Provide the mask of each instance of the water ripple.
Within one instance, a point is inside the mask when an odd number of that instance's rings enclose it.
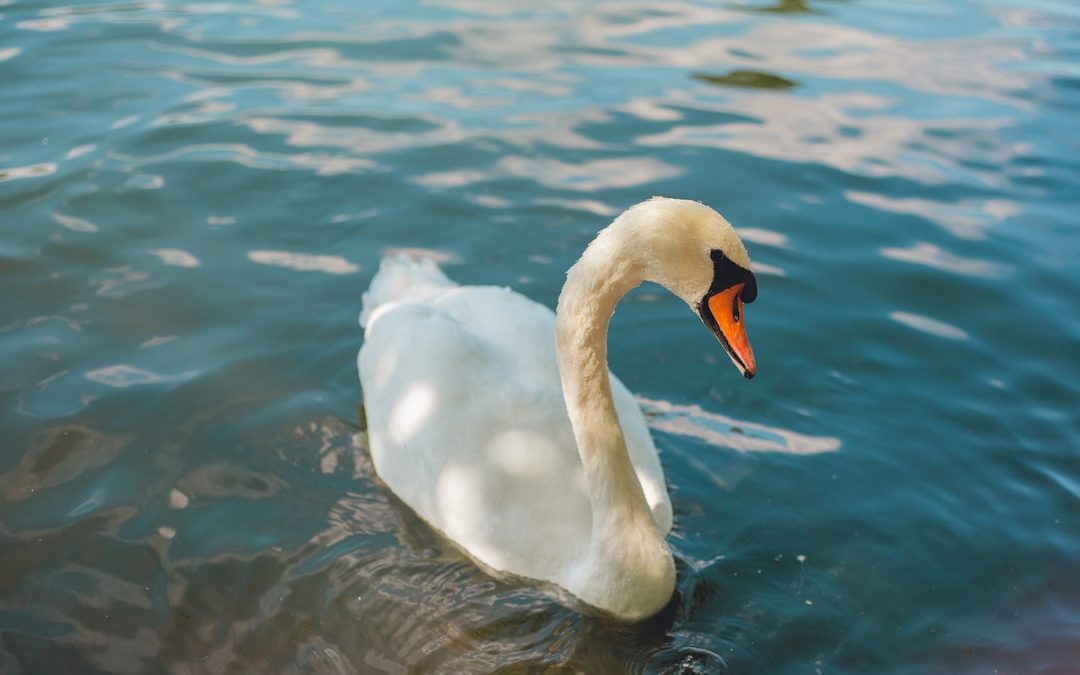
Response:
[[[935,336],[953,340],[966,340],[970,337],[967,332],[955,326],[940,320],[908,312],[895,311],[888,314],[891,319],[916,330]]]
[[[157,384],[173,384],[185,382],[199,375],[199,370],[193,370],[172,374],[163,374],[126,364],[118,364],[89,371],[84,374],[87,379],[106,386],[116,388],[126,388],[134,386]]]
[[[0,279],[0,398],[6,447],[0,470],[0,672],[694,672],[843,673],[1071,671],[1080,620],[1075,564],[1077,396],[1076,235],[1077,8],[1064,0],[886,4],[801,0],[708,2],[434,0],[417,3],[269,0],[1,3],[0,79],[4,82],[0,130]],[[595,232],[629,204],[657,193],[703,200],[738,225],[760,275],[761,299],[747,310],[762,374],[749,384],[732,373],[715,341],[676,299],[650,288],[634,292],[612,321],[610,361],[647,410],[673,497],[677,596],[657,618],[632,627],[609,622],[553,591],[485,574],[400,504],[375,477],[355,413],[358,298],[385,251],[409,250],[441,260],[461,282],[508,285],[554,307],[565,271]]]
[[[967,258],[957,256],[933,244],[926,242],[917,242],[908,248],[888,247],[880,249],[880,253],[886,258],[923,265],[950,272],[967,275],[987,277],[996,277],[1002,274],[1004,266],[992,261]]]

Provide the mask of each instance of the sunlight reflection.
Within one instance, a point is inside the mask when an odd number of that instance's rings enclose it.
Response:
[[[137,166],[158,164],[164,162],[186,159],[193,161],[228,161],[250,168],[272,170],[312,170],[319,175],[333,175],[347,173],[357,173],[374,169],[377,165],[371,160],[366,158],[312,153],[278,153],[262,151],[244,144],[229,143],[221,144],[186,145],[160,155],[139,157],[113,152],[112,158],[132,162]],[[5,180],[5,170],[0,169],[0,180]],[[51,165],[48,173],[55,172],[55,165]],[[19,178],[27,176],[11,176]]]
[[[640,397],[636,397],[646,415],[650,427],[669,433],[698,438],[711,444],[725,447],[742,452],[775,452],[800,455],[806,455],[837,451],[841,446],[840,438],[823,436],[810,436],[757,423],[742,421],[715,413],[708,412],[697,405],[683,405]]]
[[[988,277],[1001,276],[1003,265],[991,261],[960,257],[947,251],[939,246],[926,242],[917,242],[908,248],[886,247],[880,249],[881,255],[890,259],[919,264],[950,272],[966,275]]]
[[[67,215],[54,211],[51,215],[53,220],[67,229],[72,231],[90,233],[98,232],[99,228],[93,223],[88,220],[79,217]]]
[[[90,380],[114,388],[125,388],[142,385],[170,383],[181,383],[192,379],[199,374],[200,370],[190,370],[175,374],[167,375],[125,364],[119,364],[86,372],[85,377]]]
[[[970,337],[967,332],[946,322],[921,315],[902,311],[889,312],[890,318],[904,325],[924,333],[951,340],[966,340]]]
[[[360,267],[339,256],[310,254],[285,251],[263,250],[248,251],[247,257],[253,262],[270,266],[282,267],[298,271],[315,271],[338,275],[352,274],[359,271]]]
[[[825,94],[813,99],[801,98],[798,105],[779,105],[776,93],[742,95],[727,103],[722,111],[741,115],[748,120],[702,125],[674,125],[664,131],[640,136],[636,142],[649,147],[686,146],[725,148],[762,157],[799,163],[818,162],[848,173],[873,177],[898,176],[925,183],[938,184],[951,181],[953,172],[962,170],[980,183],[993,184],[1001,179],[996,172],[956,166],[948,155],[918,150],[931,144],[937,147],[946,142],[930,135],[985,136],[988,147],[979,146],[978,154],[1006,160],[1013,152],[1008,145],[993,139],[992,133],[1008,122],[1004,119],[949,118],[925,121],[897,115],[870,114],[891,107],[894,103],[886,97],[860,93]],[[955,138],[948,142],[960,144],[965,150],[971,143]]]
[[[615,207],[594,199],[573,199],[551,198],[538,198],[533,201],[533,204],[557,207],[563,209],[588,212],[600,216],[612,216],[619,212]]]
[[[91,152],[97,148],[97,144],[84,144],[71,148],[65,155],[65,159],[75,159]]]
[[[10,167],[0,167],[0,182],[8,180],[14,180],[46,176],[55,173],[57,169],[57,165],[53,163],[42,163],[28,166]]]
[[[53,32],[65,30],[69,27],[71,22],[69,20],[57,18],[45,18],[41,19],[24,20],[16,23],[15,26],[18,29],[39,32]]]
[[[786,272],[781,267],[758,261],[754,261],[752,264],[754,272],[759,274],[763,274],[782,277],[786,276]]]
[[[739,234],[744,240],[757,244],[781,248],[786,247],[788,240],[787,236],[779,232],[760,228],[737,227],[736,229]]]
[[[153,249],[148,252],[156,256],[166,265],[184,268],[194,268],[200,266],[200,261],[193,255],[181,249],[169,248],[163,249]]]
[[[287,145],[295,147],[336,147],[360,154],[370,154],[431,144],[450,143],[460,140],[461,133],[451,125],[439,126],[425,124],[423,131],[403,131],[393,132],[377,128],[375,120],[369,126],[320,123],[313,119],[300,120],[269,117],[251,117],[241,122],[256,133],[283,135]],[[420,125],[421,120],[387,120],[404,125],[413,122]]]
[[[158,336],[156,335],[142,342],[139,346],[140,349],[150,349],[158,347],[162,345],[167,344],[176,340],[176,336]]]
[[[984,239],[986,230],[997,222],[1016,215],[1020,209],[1011,202],[1003,199],[995,200],[979,200],[969,199],[948,203],[919,198],[896,198],[878,194],[853,191],[847,191],[843,194],[850,201],[880,210],[898,214],[918,216],[938,225],[957,237],[965,239]]]
[[[564,162],[550,158],[529,158],[521,156],[508,156],[499,161],[499,167],[511,174],[525,178],[530,178],[548,187],[587,192],[628,187],[659,182],[682,174],[685,170],[653,157],[635,157],[615,159],[601,159],[571,163]]]

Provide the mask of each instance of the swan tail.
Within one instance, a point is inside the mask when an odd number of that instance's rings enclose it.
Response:
[[[388,303],[419,299],[450,287],[458,285],[446,276],[433,258],[404,253],[396,253],[384,257],[377,272],[362,297],[362,308],[359,319],[360,325],[366,328],[377,309]]]

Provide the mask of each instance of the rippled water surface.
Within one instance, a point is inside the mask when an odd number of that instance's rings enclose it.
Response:
[[[0,0],[0,671],[7,673],[579,673],[1080,673],[1080,237],[1080,8],[1070,0],[622,2],[256,0],[252,2],[59,2]],[[741,229],[759,272],[760,298],[747,312],[760,375],[745,383],[692,313],[657,287],[641,288],[622,303],[611,328],[611,364],[648,411],[674,500],[678,596],[657,619],[627,627],[563,607],[544,591],[485,576],[388,494],[373,474],[356,413],[359,297],[388,248],[426,249],[460,282],[505,284],[552,306],[565,270],[592,236],[623,207],[657,193],[711,203]]]

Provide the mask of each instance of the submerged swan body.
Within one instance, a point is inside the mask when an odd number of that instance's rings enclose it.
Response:
[[[645,280],[660,283],[688,303],[716,335],[741,373],[750,378],[756,369],[741,318],[743,301],[753,301],[757,289],[746,251],[731,225],[714,211],[696,202],[656,198],[630,208],[600,233],[568,273],[556,312],[507,289],[487,286],[460,286],[449,280],[432,261],[395,257],[385,259],[363,299],[364,342],[358,361],[374,465],[382,480],[420,516],[488,569],[555,584],[590,605],[626,620],[644,619],[663,608],[673,592],[676,570],[665,537],[672,525],[672,509],[659,460],[642,413],[628,390],[606,367],[606,334],[609,320],[620,297]]]

